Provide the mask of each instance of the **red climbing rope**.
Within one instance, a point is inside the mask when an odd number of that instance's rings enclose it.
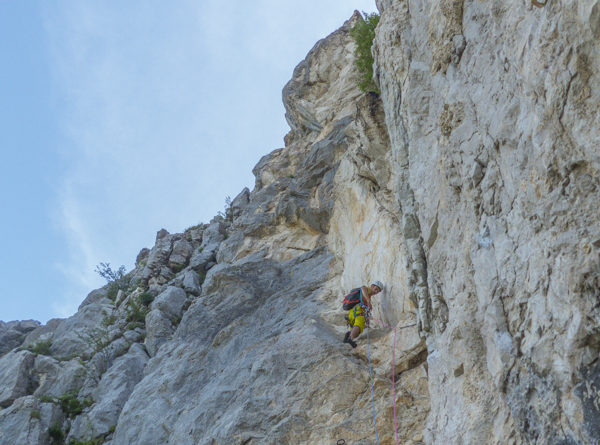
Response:
[[[397,421],[396,406],[395,378],[395,358],[396,340],[397,328],[389,325],[379,320],[372,319],[372,321],[376,322],[383,326],[388,328],[393,331],[394,335],[393,337],[392,360],[392,384],[394,416],[394,421],[395,437],[396,445],[399,445]],[[416,323],[411,325],[404,326],[397,329],[402,329],[410,327],[416,326]]]

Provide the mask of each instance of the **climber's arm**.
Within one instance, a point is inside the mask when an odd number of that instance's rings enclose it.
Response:
[[[363,304],[369,308],[369,310],[370,310],[374,309],[372,308],[371,299],[369,295],[368,289],[366,286],[362,286],[361,289],[363,300]]]

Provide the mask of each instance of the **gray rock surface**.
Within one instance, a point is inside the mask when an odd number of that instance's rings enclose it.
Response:
[[[251,421],[256,439],[267,440],[269,429],[290,416],[304,417],[301,407],[293,416],[277,404],[268,408],[269,400],[279,400],[286,405],[298,388],[294,385],[277,397],[265,394],[266,387],[259,391],[251,382],[255,376],[271,384],[270,388],[277,389],[275,382],[284,382],[288,377],[303,378],[304,373],[296,371],[309,356],[313,361],[335,350],[332,344],[337,341],[330,333],[322,332],[312,323],[305,324],[305,316],[292,320],[273,314],[283,314],[287,309],[309,314],[316,305],[315,297],[300,297],[300,295],[316,295],[320,281],[327,275],[331,255],[324,249],[319,249],[281,266],[258,255],[250,255],[234,265],[211,268],[202,296],[186,313],[173,341],[162,347],[148,365],[144,379],[138,384],[123,410],[115,434],[115,442],[164,443],[169,440],[179,443],[208,443],[212,440],[244,440],[250,437],[239,428]],[[271,421],[252,419],[253,404],[272,413]],[[253,392],[256,402],[238,404],[235,400],[243,400]],[[165,396],[155,397],[157,387],[166,387]],[[331,345],[324,349],[316,342],[325,338]],[[241,360],[248,364],[242,369],[231,365]],[[266,357],[265,343],[272,345]],[[295,394],[293,399],[302,399],[302,394]],[[246,329],[248,335],[239,335]]]
[[[80,305],[79,309],[89,304],[110,304],[110,301],[107,296],[107,288],[102,288],[91,291]]]
[[[63,319],[50,319],[46,324],[38,327],[29,333],[25,338],[22,345],[23,347],[33,346],[38,343],[43,341],[47,341],[51,340],[54,332],[58,326],[62,323]]]
[[[569,0],[538,7],[528,2],[468,2],[461,0],[377,0],[381,15],[373,47],[375,79],[382,95],[362,93],[357,87],[350,27],[361,19],[357,12],[342,28],[317,43],[295,70],[282,95],[290,128],[284,146],[264,156],[254,168],[255,190],[242,190],[226,213],[177,235],[159,230],[155,245],[139,254],[130,284],[109,304],[98,290],[90,294],[75,316],[33,329],[24,342],[52,341],[51,357],[13,350],[0,358],[1,396],[0,443],[48,443],[47,428],[57,422],[75,438],[114,444],[293,444],[374,443],[373,408],[380,444],[396,443],[409,444],[592,444],[600,441],[600,306],[600,225],[598,219],[600,116],[600,2]],[[375,279],[382,280],[386,289],[373,298],[372,322],[354,350],[341,341],[346,328],[339,302],[344,292]],[[81,402],[90,396],[95,402],[69,418],[55,403],[41,403],[38,394],[58,395],[73,391]],[[371,401],[370,362],[374,397]]]
[[[181,317],[183,312],[183,307],[187,300],[187,296],[185,291],[179,287],[169,286],[160,294],[155,298],[150,307],[152,309],[160,311],[173,320],[175,320]]]
[[[93,404],[89,410],[77,417],[73,423],[67,440],[90,440],[97,437],[108,435],[116,425],[120,413],[123,406],[128,399],[133,389],[143,375],[144,368],[149,357],[142,346],[134,343],[126,354],[118,358],[103,376],[92,394]]]
[[[87,374],[87,369],[78,359],[62,362],[50,357],[38,355],[35,359],[31,374],[37,388],[33,394],[37,397],[47,396],[50,397],[59,397],[69,393],[78,392],[84,384]]]
[[[184,273],[182,283],[182,287],[185,292],[193,295],[198,296],[201,292],[202,277],[198,273],[193,270],[189,270]]]
[[[203,236],[201,248],[206,250],[207,246],[218,244],[225,239],[225,225],[222,220],[223,219],[218,217],[214,219],[210,223],[203,232]]]
[[[599,42],[595,36],[598,2],[565,1],[537,8],[529,2],[490,3],[455,1],[402,2],[383,0],[377,2],[382,13],[374,48],[376,77],[379,81],[392,148],[395,154],[394,174],[398,179],[398,200],[407,246],[407,270],[418,272],[407,283],[417,307],[421,334],[427,339],[431,408],[424,437],[427,443],[592,443],[600,439],[593,423],[599,412],[578,389],[587,377],[591,395],[596,392],[591,364],[598,358],[597,333],[597,253],[594,243],[600,232],[597,216],[599,114],[595,111],[599,104]],[[434,312],[434,290],[447,307],[448,321],[443,323]],[[465,371],[456,379],[454,372],[458,367]]]
[[[171,338],[175,330],[175,327],[168,316],[157,308],[147,313],[145,322],[147,335],[145,341],[146,347],[150,356],[155,356],[159,348]]]
[[[79,394],[82,398],[90,397],[93,392],[93,389],[103,375],[112,365],[116,359],[126,353],[131,344],[124,338],[119,338],[106,345],[104,343],[109,341],[108,338],[98,338],[100,344],[96,343],[96,350],[93,356],[86,364],[86,380]]]
[[[52,338],[51,351],[52,356],[69,359],[75,357],[90,358],[94,351],[94,330],[99,327],[107,316],[112,313],[113,308],[112,304],[102,303],[91,303],[81,307],[77,313],[61,322],[54,331]]]
[[[145,343],[150,356],[154,356],[160,347],[171,338],[183,314],[183,309],[187,302],[187,296],[185,291],[179,287],[169,286],[159,295],[155,299],[152,303],[150,312],[146,316],[146,327],[147,335]]]
[[[45,445],[51,443],[48,431],[51,426],[61,423],[63,419],[62,412],[57,405],[50,403],[40,403],[38,399],[32,396],[27,396],[18,399],[9,407],[0,411],[0,444],[4,445],[25,444],[41,444]]]
[[[180,269],[186,266],[190,257],[192,250],[192,246],[189,242],[184,239],[180,239],[174,242],[171,254],[169,257],[169,267],[172,269]]]
[[[8,323],[0,321],[0,355],[1,355],[21,345],[28,333],[34,330],[40,326],[39,322],[32,320],[25,321],[13,321]]]
[[[141,261],[140,265],[144,266],[141,272],[134,274],[152,285],[157,286],[164,284],[173,277],[173,273],[168,266],[168,260],[171,254],[173,245],[173,236],[163,229],[157,233],[157,238],[155,246],[149,252],[146,260]]]
[[[216,260],[216,255],[220,245],[218,242],[214,242],[198,249],[193,255],[190,262],[190,267],[199,273],[205,273],[205,271],[209,269],[208,265],[210,264],[214,265]]]
[[[9,406],[17,399],[33,392],[29,370],[32,366],[35,358],[34,354],[27,351],[12,351],[0,358],[0,380],[2,384],[0,387],[0,407],[5,408]]]
[[[240,216],[242,212],[248,204],[250,200],[250,190],[246,187],[233,199],[231,203],[231,207],[232,217],[236,218]]]

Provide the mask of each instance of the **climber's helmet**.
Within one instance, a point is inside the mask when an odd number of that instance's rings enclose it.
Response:
[[[378,289],[377,293],[378,292],[382,291],[384,287],[381,281],[376,280],[371,283],[371,287],[376,286]],[[373,290],[375,290],[374,288]]]

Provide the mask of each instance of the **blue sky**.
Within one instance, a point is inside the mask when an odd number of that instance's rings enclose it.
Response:
[[[153,247],[156,232],[163,227],[173,233],[210,219],[223,208],[226,195],[233,197],[247,185],[251,190],[255,182],[251,170],[261,156],[283,146],[283,137],[287,131],[280,91],[313,44],[343,24],[355,9],[370,12],[375,10],[374,0],[306,0],[302,2],[201,0],[197,1],[54,1],[0,1],[0,97],[0,145],[2,152],[0,167],[0,230],[4,241],[0,277],[0,320],[29,319],[46,320],[73,314],[88,292],[104,284],[93,268],[102,261],[116,268],[123,263],[130,270],[141,247]]]

